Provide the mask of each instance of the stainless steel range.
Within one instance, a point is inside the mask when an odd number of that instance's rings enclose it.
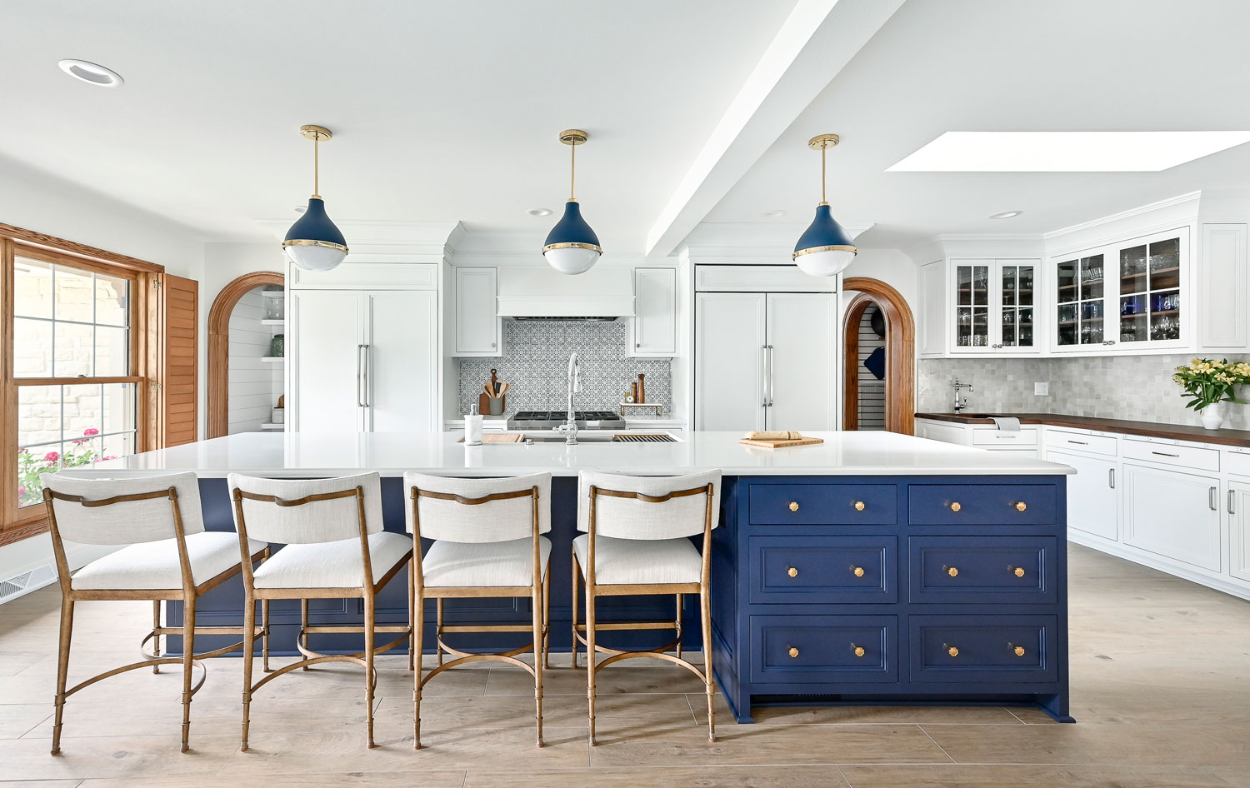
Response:
[[[553,430],[567,422],[567,411],[551,411],[518,411],[508,422],[509,429],[518,430]],[[626,428],[626,422],[621,415],[613,411],[599,410],[584,411],[578,410],[575,414],[576,427],[580,430],[622,430]]]

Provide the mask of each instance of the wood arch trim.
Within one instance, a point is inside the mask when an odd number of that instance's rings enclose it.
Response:
[[[853,277],[843,280],[843,291],[863,294],[855,299],[846,313],[847,319],[843,326],[843,336],[848,337],[858,329],[858,321],[869,301],[878,304],[886,321],[887,370],[886,375],[886,430],[909,435],[914,434],[915,396],[915,321],[911,310],[906,301],[896,289],[879,280],[863,277]],[[844,426],[848,423],[845,416],[853,406],[844,396]],[[857,311],[856,322],[853,327],[849,320]],[[852,362],[847,358],[848,370]]]
[[[208,350],[207,439],[228,435],[229,345],[229,320],[235,306],[246,293],[259,286],[284,285],[284,275],[276,272],[254,272],[238,277],[222,288],[211,306],[208,322]]]

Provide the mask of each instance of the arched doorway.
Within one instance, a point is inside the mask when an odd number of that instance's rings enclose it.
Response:
[[[229,427],[229,325],[231,315],[236,305],[243,296],[255,288],[268,285],[282,286],[284,282],[283,274],[275,272],[254,272],[239,277],[223,287],[211,307],[208,322],[208,353],[207,438],[227,436]]]
[[[892,286],[875,279],[854,276],[843,281],[843,291],[857,293],[845,312],[843,327],[845,368],[844,373],[844,397],[843,428],[849,430],[858,429],[860,364],[859,349],[860,325],[869,309],[874,307],[880,311],[885,323],[884,349],[885,361],[884,428],[888,431],[911,435],[914,431],[915,324],[912,313],[905,300]]]

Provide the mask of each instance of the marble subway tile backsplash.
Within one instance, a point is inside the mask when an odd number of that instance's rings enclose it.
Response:
[[[502,358],[464,358],[460,360],[459,404],[461,413],[468,413],[471,405],[476,404],[483,385],[490,380],[490,369],[497,369],[500,379],[511,384],[507,400],[507,413],[523,410],[564,410],[566,403],[568,358],[573,351],[579,353],[582,390],[575,398],[575,407],[580,410],[618,410],[631,383],[640,372],[645,375],[647,401],[661,403],[666,414],[672,413],[672,387],[671,362],[666,359],[639,359],[626,356],[628,324],[624,321],[598,322],[553,320],[547,321],[509,321],[504,322],[504,345]]]
[[[918,412],[951,412],[953,396],[950,386],[954,379],[974,384],[973,392],[967,394],[968,412],[1041,412],[1176,424],[1201,425],[1200,414],[1187,408],[1179,387],[1170,380],[1174,367],[1190,362],[1192,354],[1037,359],[925,359],[918,361],[917,404]],[[1250,430],[1250,406],[1229,403],[1225,427]],[[1049,382],[1049,396],[1034,396],[1034,382]],[[1250,360],[1246,355],[1228,355],[1234,361]]]

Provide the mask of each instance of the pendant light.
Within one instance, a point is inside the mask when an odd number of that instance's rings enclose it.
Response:
[[[793,253],[793,259],[801,271],[812,276],[827,277],[840,273],[850,265],[857,253],[857,249],[848,234],[832,216],[825,194],[826,168],[826,150],[839,144],[840,138],[835,134],[824,134],[812,138],[808,144],[809,148],[822,151],[822,200],[817,208],[814,220],[800,238]]]
[[[548,235],[542,250],[544,256],[551,267],[563,274],[574,275],[582,273],[591,268],[603,253],[597,236],[581,215],[579,204],[574,196],[575,160],[575,147],[588,141],[586,132],[574,128],[560,133],[559,140],[571,148],[570,197],[566,204],[563,217],[552,229]]]
[[[314,142],[314,192],[309,199],[305,212],[290,228],[283,243],[284,252],[294,264],[306,270],[323,271],[332,269],[342,262],[348,252],[344,236],[329,218],[325,210],[323,199],[319,194],[319,142],[332,140],[332,133],[324,127],[313,125],[305,125],[300,128],[301,135]]]

